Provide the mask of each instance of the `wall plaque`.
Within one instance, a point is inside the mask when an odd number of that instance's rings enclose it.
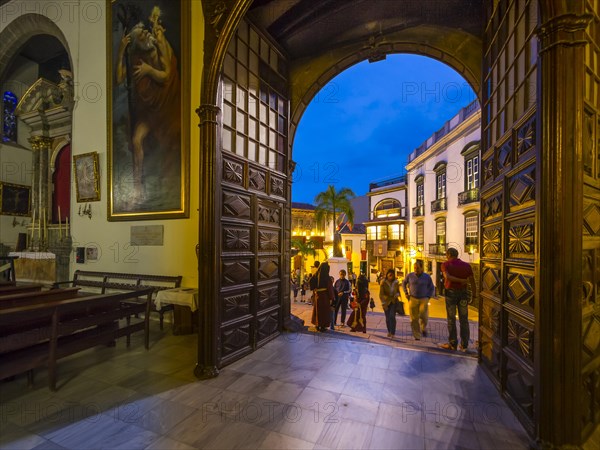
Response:
[[[131,245],[142,246],[163,246],[164,229],[164,225],[154,225],[150,226],[131,226],[131,235],[130,239]]]

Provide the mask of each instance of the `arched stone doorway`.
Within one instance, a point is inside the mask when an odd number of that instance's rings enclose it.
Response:
[[[70,52],[64,35],[52,20],[39,14],[25,14],[11,22],[0,34],[3,45],[0,51],[0,85],[17,85],[19,92],[19,101],[14,113],[20,123],[26,125],[18,133],[18,139],[8,144],[3,151],[19,153],[28,171],[29,178],[26,183],[31,186],[31,214],[36,216],[38,226],[45,221],[46,235],[29,241],[29,249],[53,253],[52,258],[56,260],[56,272],[52,280],[69,278],[69,265],[71,250],[71,241],[62,236],[58,225],[58,216],[52,212],[58,209],[55,184],[60,182],[54,172],[57,156],[65,146],[69,146],[68,157],[63,157],[61,177],[67,176],[63,183],[62,206],[62,223],[68,215],[70,206],[70,147],[73,104],[73,85]]]
[[[430,3],[400,2],[413,19],[389,13],[379,20],[369,21],[351,8],[362,2],[321,2],[318,7],[303,1],[292,4],[267,0],[205,3],[207,21],[202,103],[200,108],[203,176],[201,195],[209,213],[200,222],[200,242],[221,241],[221,190],[215,196],[215,185],[219,187],[225,170],[219,144],[219,77],[226,51],[243,16],[250,10],[249,16],[260,22],[262,16],[268,33],[287,50],[289,98],[292,103],[288,147],[304,106],[325,83],[355,60],[381,57],[395,47],[385,47],[387,33],[404,32],[413,38],[396,41],[397,49],[407,45],[418,53],[430,51],[419,45],[418,33],[444,19],[447,30],[464,18],[473,28],[471,43],[481,42],[481,51],[445,60],[475,85],[481,73],[481,88],[477,88],[483,109],[481,224],[482,246],[480,352],[481,363],[532,436],[543,445],[581,445],[600,423],[600,391],[598,387],[600,355],[597,298],[600,194],[600,171],[596,170],[598,150],[598,58],[598,6],[591,2],[539,2],[535,0],[485,2],[459,1],[443,2],[453,13],[429,9]],[[201,269],[200,280],[213,302],[206,303],[199,348],[198,376],[211,376],[218,372],[220,324],[222,268],[221,247],[206,246],[202,253],[208,267]],[[344,35],[344,26],[331,26],[340,17],[351,17],[364,25],[362,40],[320,42],[310,23],[322,21]],[[289,237],[289,173],[282,173],[286,192],[278,255],[283,256],[278,283],[288,285],[289,259],[286,250]],[[287,316],[289,300],[284,292],[279,296],[282,315]],[[250,168],[242,164],[237,170],[243,181]],[[259,8],[266,8],[271,15],[264,19]],[[482,31],[477,24],[483,16],[485,26]],[[460,35],[448,32],[448,41]],[[395,20],[399,30],[390,26]],[[371,9],[380,2],[370,2]]]

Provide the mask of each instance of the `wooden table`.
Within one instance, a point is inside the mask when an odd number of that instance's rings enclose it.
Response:
[[[154,301],[157,310],[164,304],[174,304],[173,335],[192,334],[197,327],[198,293],[198,289],[181,287],[180,288],[168,289],[162,290],[158,292]]]

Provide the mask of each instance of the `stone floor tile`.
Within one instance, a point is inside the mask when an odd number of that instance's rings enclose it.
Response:
[[[184,443],[170,438],[168,437],[162,436],[147,447],[145,450],[194,450],[195,448]]]
[[[167,434],[171,429],[191,415],[197,412],[197,409],[191,407],[180,403],[164,400],[145,413],[136,424],[141,427],[161,435]]]
[[[267,430],[242,422],[232,427],[223,429],[219,432],[203,446],[203,449],[257,449],[269,433]]]
[[[423,436],[414,435],[392,430],[386,428],[374,427],[372,437],[368,448],[382,450],[386,449],[395,450],[420,450],[425,448],[425,444]]]
[[[374,425],[376,421],[379,409],[379,402],[362,399],[345,395],[341,395],[337,402],[337,409],[333,417],[341,419],[343,421],[348,421],[359,422],[367,424]]]
[[[314,443],[299,439],[276,432],[270,432],[260,444],[258,448],[269,450],[294,450],[313,449]]]
[[[347,381],[348,381],[349,377],[327,373],[320,373],[316,374],[308,384],[308,388],[309,387],[316,389],[324,390],[336,393],[340,393],[343,391]]]
[[[383,388],[384,384],[371,381],[361,380],[349,380],[342,392],[345,395],[361,399],[371,400],[377,402],[382,401]]]
[[[304,409],[298,408],[289,410],[286,419],[279,431],[282,434],[306,441],[316,443],[326,425],[327,416],[323,414],[321,410],[314,409],[312,410]]]
[[[332,420],[326,424],[316,444],[335,449],[360,449],[368,447],[372,437],[373,425],[369,425],[364,423],[347,420]]]
[[[269,383],[267,387],[260,392],[255,393],[259,397],[277,402],[286,404],[293,403],[303,391],[306,387],[290,383],[286,383],[276,380],[274,380]],[[247,391],[253,394],[253,391]]]
[[[325,407],[330,404],[336,404],[340,395],[341,394],[319,389],[317,389],[307,386],[296,399],[294,403],[298,404],[301,408],[308,410],[324,410]]]
[[[379,409],[375,425],[379,428],[383,428],[417,436],[424,436],[424,422],[419,411],[406,405],[401,406],[388,404],[384,402],[380,402]]]

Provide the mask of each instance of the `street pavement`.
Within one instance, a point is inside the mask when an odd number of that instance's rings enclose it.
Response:
[[[402,292],[406,316],[397,316],[397,329],[394,339],[388,338],[384,315],[379,298],[379,287],[377,283],[371,282],[368,287],[376,305],[374,309],[369,309],[366,317],[367,333],[352,333],[348,326],[341,326],[341,310],[338,314],[338,325],[334,331],[329,330],[324,333],[317,333],[315,327],[311,324],[312,306],[308,303],[300,301],[300,292],[297,297],[298,301],[294,302],[292,292],[292,313],[304,321],[305,332],[314,333],[315,338],[328,340],[345,339],[364,341],[396,347],[403,347],[414,348],[426,351],[440,352],[475,357],[478,338],[478,310],[469,306],[469,321],[470,337],[469,350],[465,353],[449,351],[441,349],[437,345],[447,342],[448,336],[446,316],[445,301],[443,297],[430,299],[429,310],[428,336],[418,341],[413,338],[408,312],[408,303]],[[346,322],[351,312],[350,308],[347,310]],[[457,318],[457,326],[459,333],[460,327]],[[305,299],[310,299],[308,294]]]

